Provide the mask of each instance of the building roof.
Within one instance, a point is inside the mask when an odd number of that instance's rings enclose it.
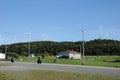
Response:
[[[81,53],[73,50],[66,50],[68,51],[59,52],[62,53],[71,53],[75,54],[79,54]]]

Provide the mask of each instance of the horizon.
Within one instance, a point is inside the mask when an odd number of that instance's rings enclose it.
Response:
[[[83,42],[82,40],[80,41],[51,41],[47,40],[44,40],[40,41],[30,41],[30,43],[39,42],[59,42],[57,43],[66,42]],[[24,43],[27,44],[29,42],[25,41],[27,42],[19,42],[8,44],[0,44],[0,46],[9,45],[16,44],[20,44]],[[97,40],[110,40],[114,41],[118,41],[120,40],[108,39],[98,39],[100,38],[96,39],[85,41],[84,42],[89,42]]]

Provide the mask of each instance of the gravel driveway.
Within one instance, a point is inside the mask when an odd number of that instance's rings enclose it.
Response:
[[[88,66],[74,65],[70,65],[56,64],[45,64],[47,63],[39,64],[34,63],[22,62],[18,62],[12,63],[8,62],[0,61],[0,64],[4,64],[8,66],[0,66],[0,71],[3,70],[1,71],[5,70],[18,71],[16,70],[20,71],[24,70],[22,71],[27,70],[53,70],[60,71],[71,72],[85,74],[98,74],[108,76],[116,77],[120,78],[120,68],[114,68],[102,67]]]

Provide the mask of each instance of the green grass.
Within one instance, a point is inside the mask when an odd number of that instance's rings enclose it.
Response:
[[[85,63],[86,61],[85,65],[94,66],[99,66],[112,67],[116,67],[120,68],[120,62],[104,62],[104,60],[113,60],[120,59],[120,56],[98,56],[100,57],[92,56],[88,56],[87,55],[86,59]],[[91,58],[96,59],[94,60],[88,60]]]
[[[98,56],[100,57],[92,56],[85,56],[85,65],[90,66],[100,66],[109,67],[113,67],[120,68],[120,62],[104,62],[104,60],[117,60],[115,59],[120,60],[120,56]],[[81,65],[82,61],[78,59],[60,59],[58,63],[59,64],[68,64],[77,65]],[[54,63],[54,61],[55,57],[53,57],[49,56],[49,57],[42,59],[43,63]],[[37,57],[33,58],[22,57],[20,58],[24,61],[22,62],[36,62],[37,61]],[[20,59],[15,60],[18,61],[20,61]]]
[[[0,80],[120,80],[120,78],[116,78],[105,76],[98,75],[86,74],[72,73],[65,72],[51,71],[39,70],[36,70],[32,71],[14,71],[0,72]]]

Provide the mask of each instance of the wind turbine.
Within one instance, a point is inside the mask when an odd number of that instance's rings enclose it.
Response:
[[[2,41],[2,35],[0,35],[0,41]]]
[[[106,31],[106,39],[108,39],[108,33]]]
[[[44,41],[46,41],[48,38],[49,37],[45,34],[41,33],[42,39]]]
[[[17,41],[16,36],[14,36],[13,43],[16,43]]]
[[[99,39],[102,39],[102,26],[100,24],[99,31]]]

